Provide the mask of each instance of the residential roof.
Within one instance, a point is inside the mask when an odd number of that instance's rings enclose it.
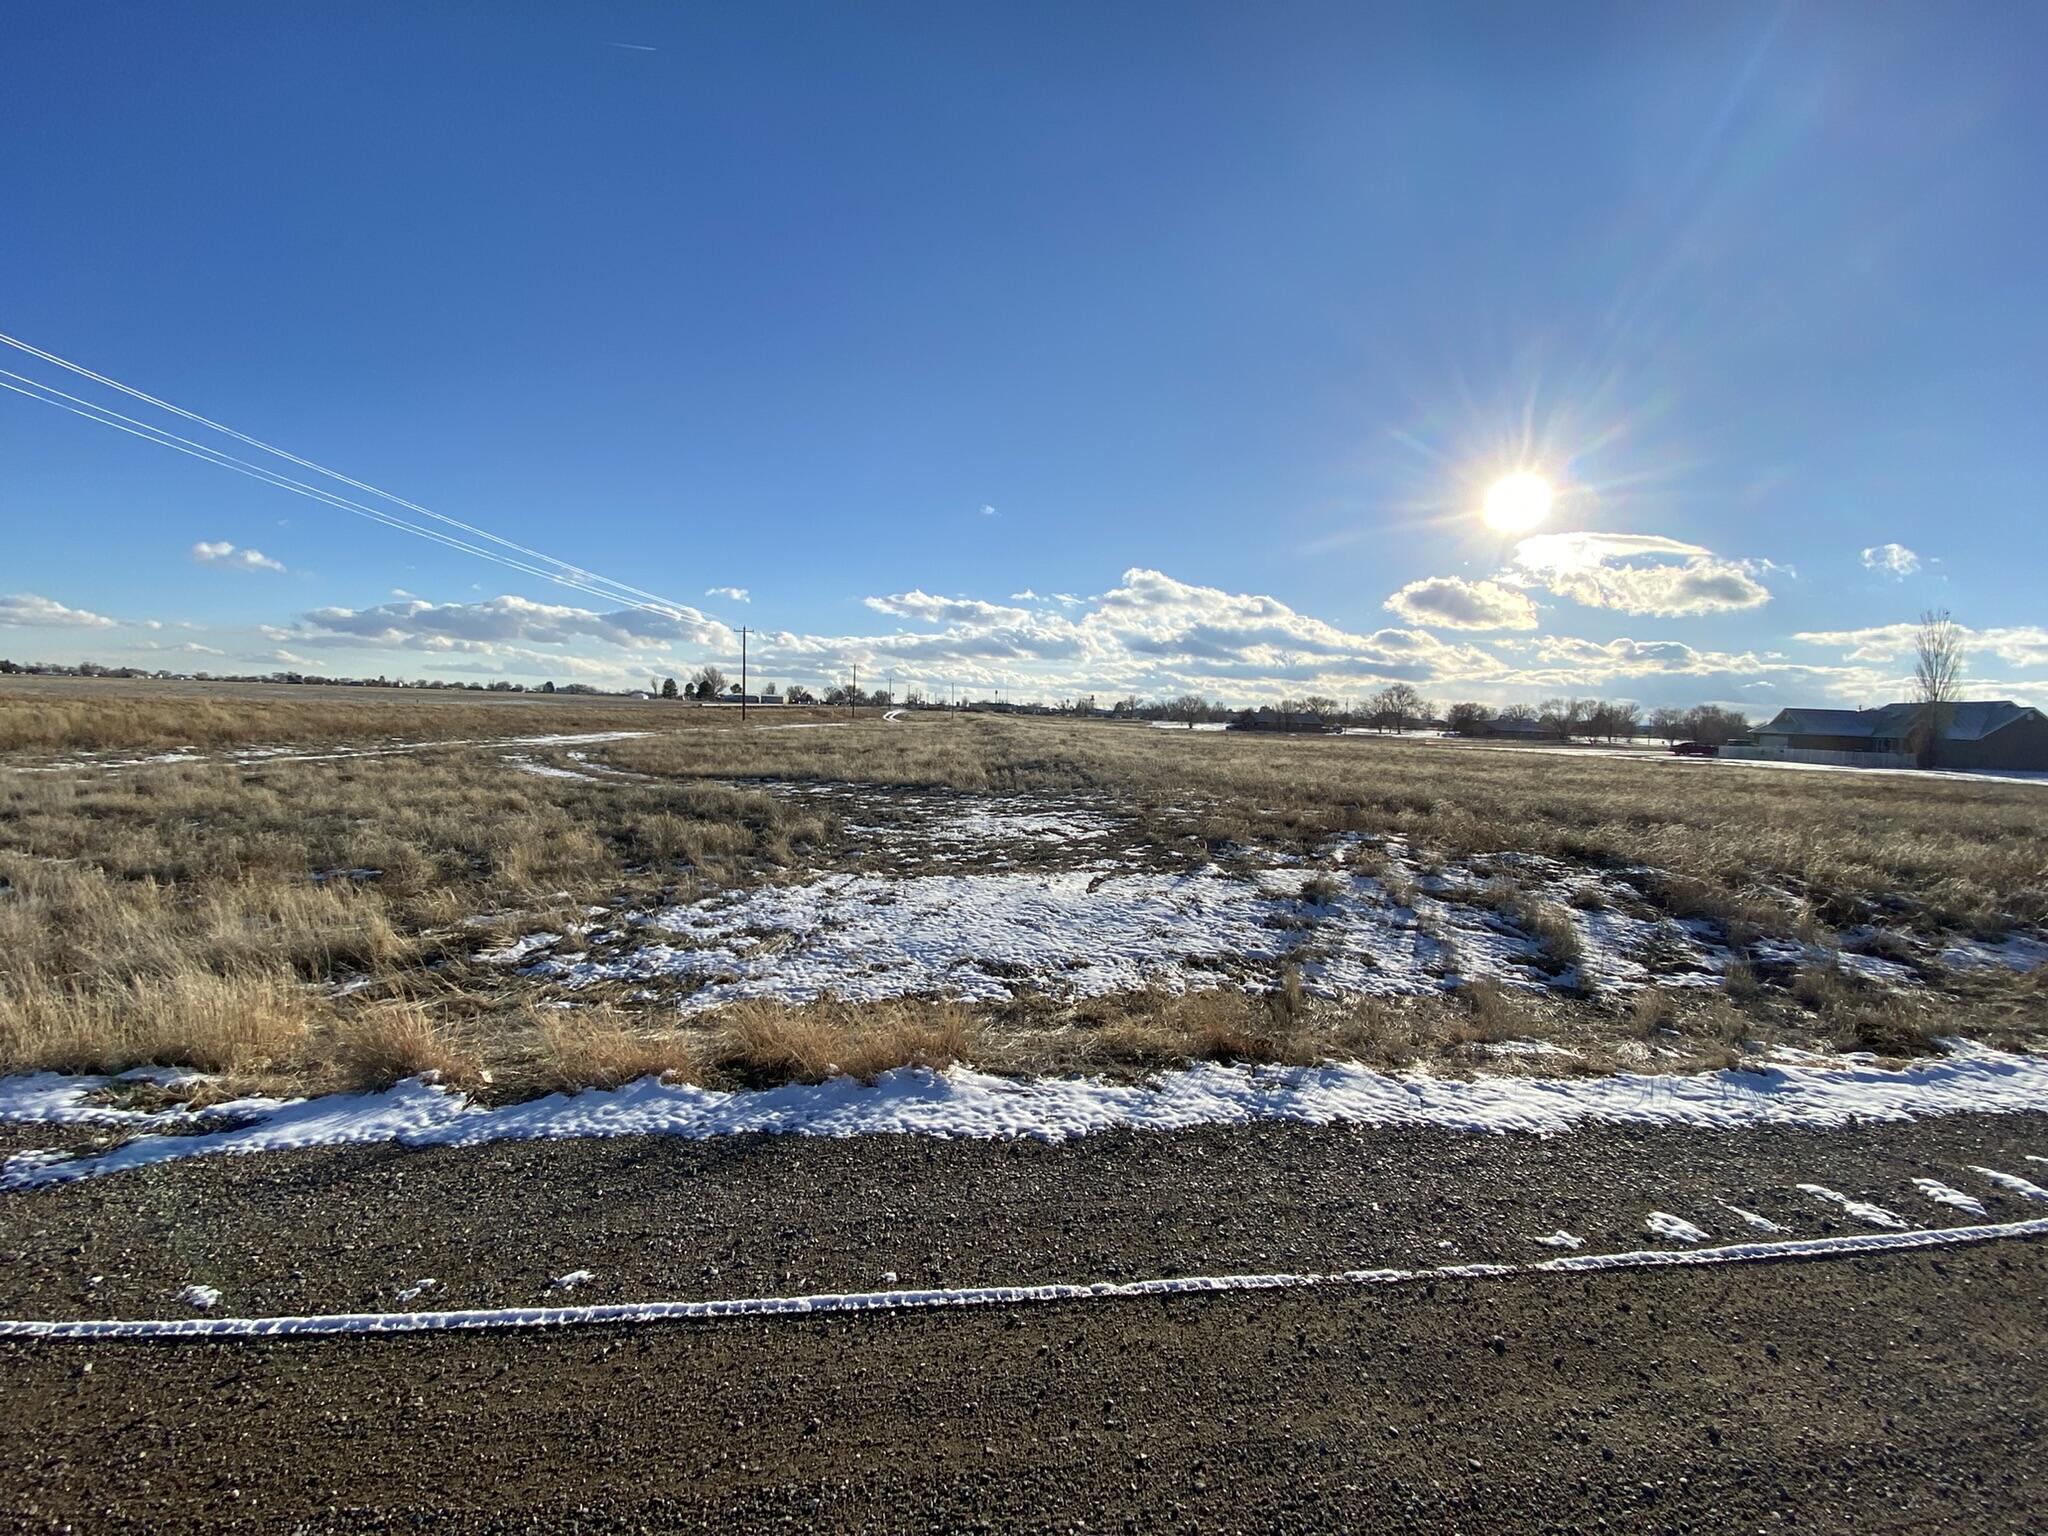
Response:
[[[1787,708],[1759,731],[1771,735],[1903,738],[1910,730],[1923,706],[1912,702],[1902,702],[1865,710]],[[1949,706],[1945,739],[1957,741],[1978,741],[2017,720],[2036,715],[2040,712],[2007,700],[1961,701]]]

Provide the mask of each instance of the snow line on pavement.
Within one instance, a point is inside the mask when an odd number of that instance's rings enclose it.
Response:
[[[474,1146],[496,1141],[649,1135],[702,1139],[749,1133],[842,1137],[886,1133],[969,1139],[1032,1138],[1058,1142],[1119,1129],[1160,1131],[1272,1122],[1559,1134],[1589,1124],[1729,1130],[1761,1125],[1827,1129],[1861,1121],[1903,1121],[1955,1113],[2039,1112],[2048,1102],[2048,1060],[1951,1041],[1948,1056],[1893,1071],[1866,1062],[1821,1066],[1793,1062],[1686,1075],[1619,1074],[1588,1078],[1390,1076],[1359,1064],[1248,1068],[1204,1062],[1132,1084],[1089,1078],[1004,1079],[961,1066],[942,1072],[912,1066],[884,1072],[870,1085],[847,1077],[761,1090],[715,1090],[647,1078],[614,1090],[584,1090],[490,1108],[423,1078],[410,1079],[386,1091],[295,1100],[251,1099],[219,1104],[203,1112],[126,1110],[102,1101],[110,1079],[45,1074],[0,1079],[0,1121],[97,1124],[133,1132],[132,1139],[94,1156],[24,1151],[0,1164],[0,1190],[22,1190],[211,1154],[247,1154],[378,1143]]]
[[[1525,1265],[1471,1264],[1420,1270],[1384,1269],[1318,1273],[1174,1277],[1122,1283],[1050,1284],[593,1305],[264,1317],[45,1321],[0,1319],[0,1337],[64,1340],[256,1338],[520,1329],[948,1309],[1408,1283],[1455,1279],[1489,1279],[1671,1267],[1695,1267],[1789,1259],[1823,1259],[2048,1235],[2048,1217],[2017,1222],[1905,1232],[1742,1243],[1715,1247],[1568,1256]]]

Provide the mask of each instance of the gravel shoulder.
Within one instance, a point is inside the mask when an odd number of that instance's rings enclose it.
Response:
[[[0,1450],[11,1470],[0,1522],[11,1529],[608,1530],[661,1529],[1307,1531],[1311,1530],[2008,1531],[2048,1521],[2048,1483],[2041,1471],[2048,1242],[2008,1242],[1952,1251],[1703,1270],[1441,1282],[1427,1286],[959,1313],[827,1318],[535,1334],[187,1345],[1,1345]]]
[[[645,1137],[416,1149],[382,1146],[210,1158],[0,1196],[0,1316],[39,1318],[192,1315],[176,1298],[187,1284],[215,1286],[233,1315],[518,1305],[564,1299],[548,1282],[571,1271],[590,1270],[577,1302],[711,1298],[1023,1283],[1121,1281],[1171,1275],[1525,1262],[1555,1255],[1537,1240],[1564,1230],[1594,1253],[1658,1245],[1644,1225],[1651,1211],[1677,1215],[1724,1243],[1765,1236],[1730,1207],[1761,1215],[1795,1238],[1880,1229],[1798,1186],[1817,1183],[1924,1228],[2048,1216],[2048,1207],[1984,1179],[1978,1165],[2047,1181],[2048,1115],[1959,1115],[1822,1132],[1586,1129],[1555,1137],[1269,1124],[1174,1133],[1112,1132],[1071,1142],[738,1136],[699,1141]],[[1913,1180],[1935,1178],[1981,1201],[1983,1216],[1929,1200]]]

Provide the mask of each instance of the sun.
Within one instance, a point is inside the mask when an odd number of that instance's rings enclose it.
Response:
[[[1548,515],[1554,496],[1553,486],[1544,476],[1531,471],[1518,471],[1505,476],[1493,484],[1486,495],[1483,512],[1486,523],[1498,532],[1515,535],[1528,533],[1541,524]]]

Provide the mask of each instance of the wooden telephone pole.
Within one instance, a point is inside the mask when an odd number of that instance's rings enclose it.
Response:
[[[746,626],[742,626],[739,632],[742,643],[742,688],[741,692],[742,708],[742,721],[744,726],[747,720],[748,694],[747,637],[749,632]]]

